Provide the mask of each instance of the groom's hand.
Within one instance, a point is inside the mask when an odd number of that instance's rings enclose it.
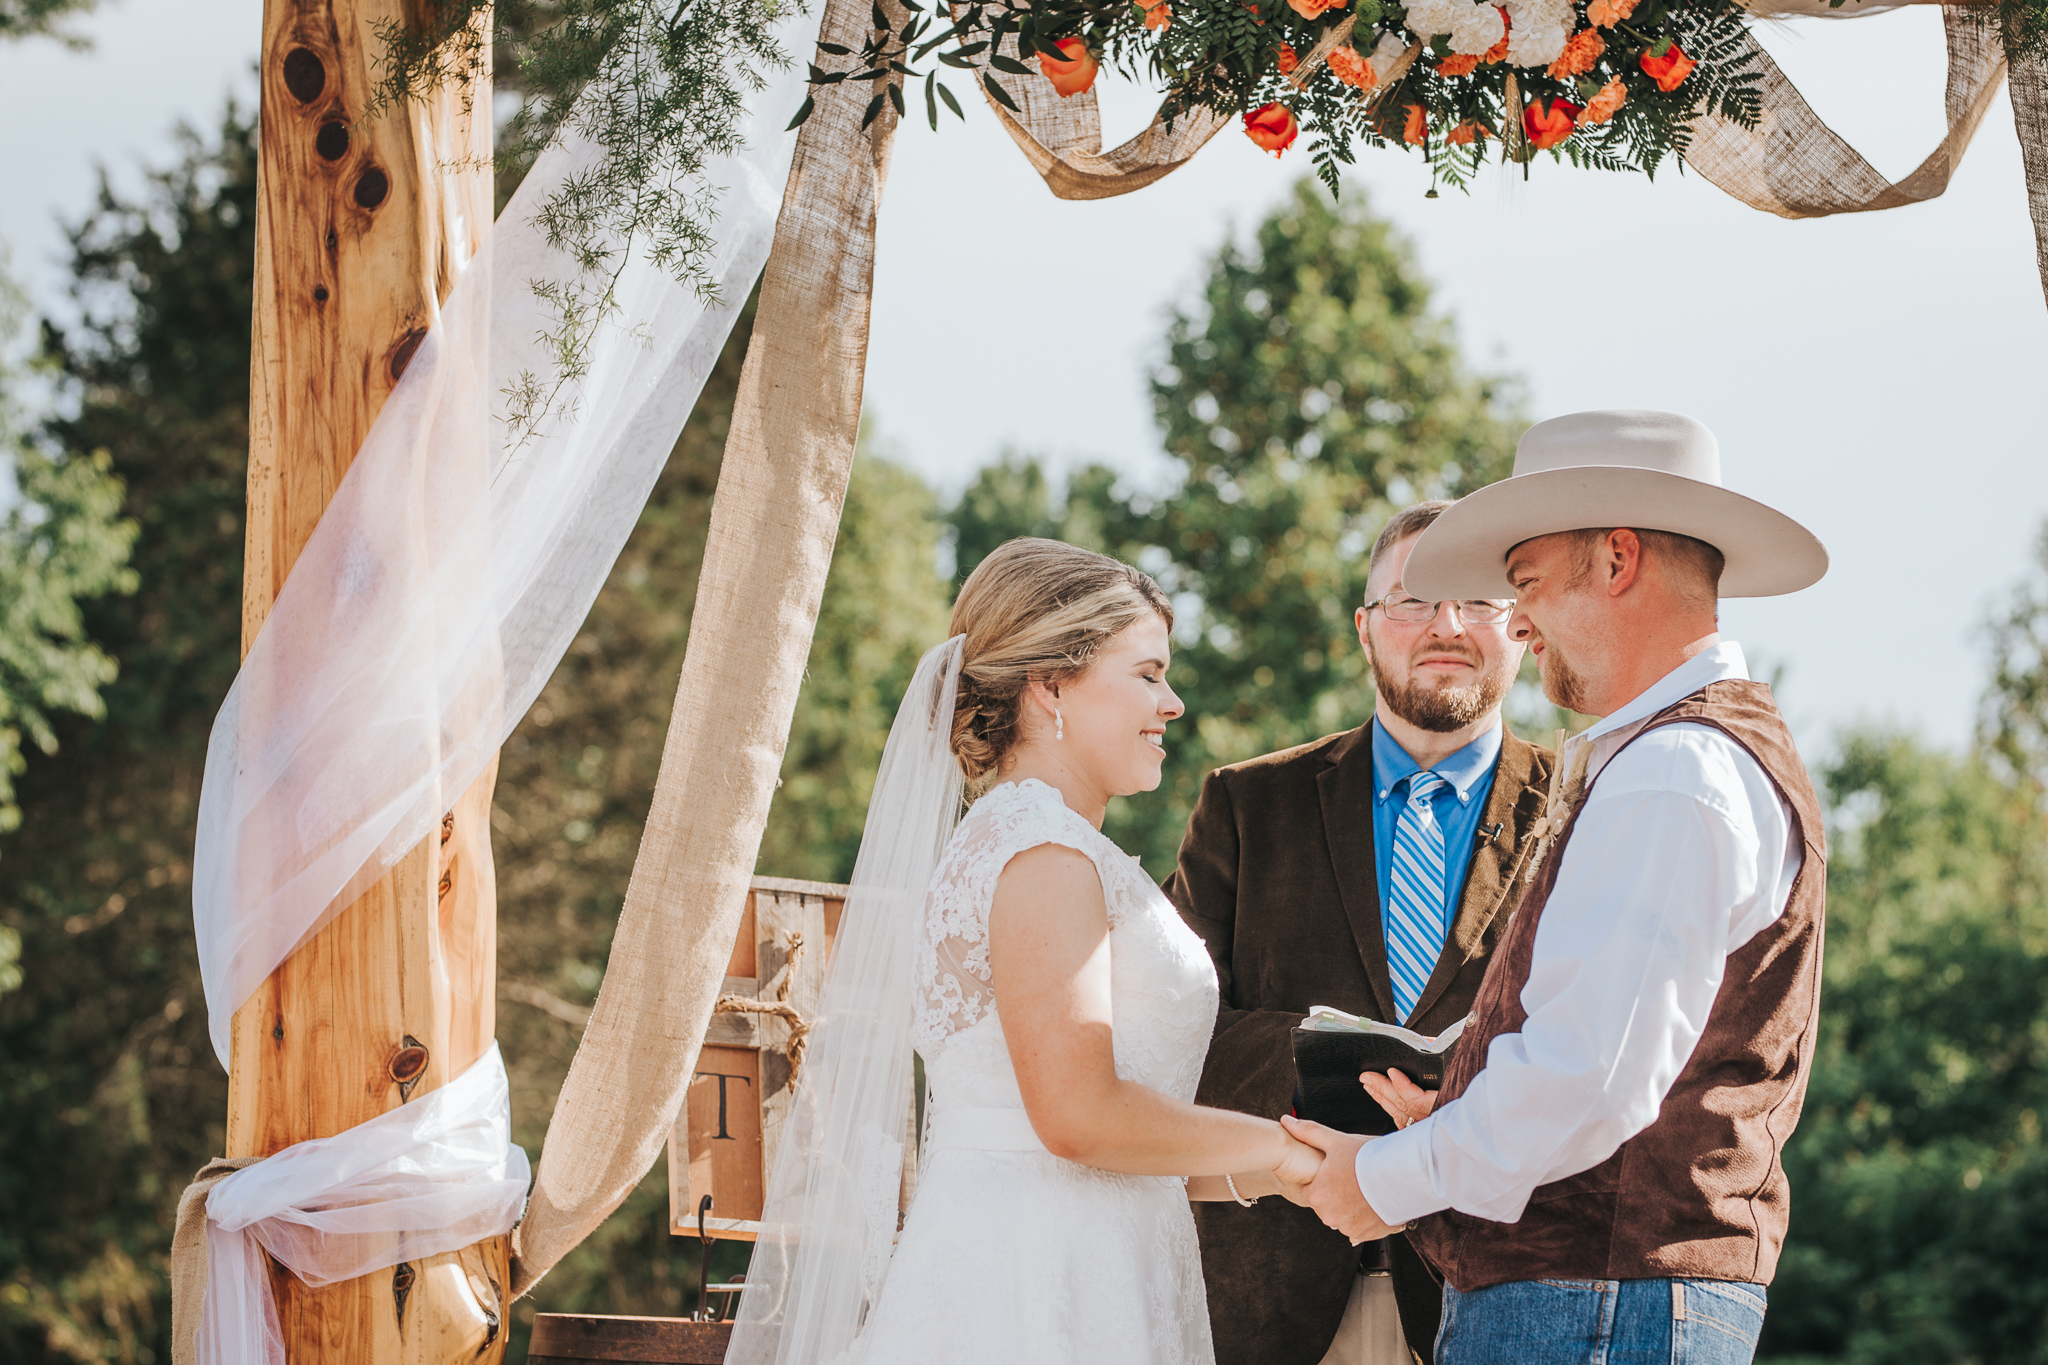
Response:
[[[1306,1202],[1328,1226],[1346,1235],[1354,1245],[1387,1236],[1394,1231],[1372,1208],[1356,1182],[1356,1156],[1368,1138],[1342,1133],[1319,1124],[1289,1116],[1281,1118],[1282,1124],[1292,1136],[1325,1154],[1321,1167],[1305,1191]]]

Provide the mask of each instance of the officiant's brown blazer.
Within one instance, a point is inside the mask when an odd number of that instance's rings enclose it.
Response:
[[[1164,891],[1208,947],[1218,973],[1221,1003],[1197,1102],[1276,1118],[1290,1110],[1296,1086],[1290,1035],[1312,1006],[1325,1005],[1435,1034],[1467,1014],[1506,919],[1530,872],[1530,828],[1541,815],[1553,755],[1505,733],[1463,896],[1413,1020],[1396,1019],[1379,900],[1373,833],[1374,776],[1369,726],[1211,772],[1206,780]],[[1269,1197],[1249,1209],[1226,1203],[1195,1204],[1218,1365],[1318,1365],[1337,1332],[1361,1255],[1308,1209]],[[1387,1247],[1406,1338],[1422,1360],[1429,1361],[1440,1312],[1440,1283],[1398,1234]]]

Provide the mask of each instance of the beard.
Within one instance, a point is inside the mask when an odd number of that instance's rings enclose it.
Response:
[[[1400,718],[1429,733],[1450,733],[1465,728],[1500,706],[1512,687],[1516,670],[1505,656],[1469,684],[1451,687],[1433,687],[1417,680],[1412,673],[1398,678],[1382,664],[1378,646],[1368,639],[1367,652],[1379,698]],[[1483,659],[1474,651],[1466,655],[1475,666],[1483,666]],[[1428,652],[1449,652],[1439,645]]]
[[[1546,698],[1561,708],[1583,714],[1591,714],[1587,699],[1588,688],[1586,680],[1554,644],[1546,641],[1544,651],[1540,661],[1543,690]]]

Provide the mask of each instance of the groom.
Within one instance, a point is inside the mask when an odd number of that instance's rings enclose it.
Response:
[[[1356,623],[1378,692],[1375,717],[1358,729],[1214,771],[1206,780],[1165,892],[1207,945],[1219,976],[1221,1006],[1197,1102],[1273,1117],[1289,1113],[1296,1085],[1291,1035],[1312,1006],[1323,1005],[1435,1034],[1464,1017],[1529,867],[1530,827],[1540,816],[1551,756],[1505,732],[1499,709],[1517,673],[1523,648],[1508,638],[1506,602],[1420,602],[1404,587],[1404,565],[1418,538],[1451,503],[1429,501],[1395,515],[1375,542]],[[1356,1248],[1304,1208],[1270,1198],[1253,1207],[1203,1202],[1196,1210],[1218,1365],[1355,1365],[1400,1351],[1397,1338],[1376,1351],[1371,1329],[1393,1334],[1392,1297],[1407,1341],[1425,1361],[1437,1329],[1440,1285],[1399,1234]]]
[[[1289,1120],[1291,1131],[1329,1154],[1307,1195],[1326,1221],[1350,1237],[1371,1238],[1400,1223],[1447,1282],[1437,1365],[1513,1360],[1539,1365],[1646,1359],[1744,1365],[1752,1358],[1789,1216],[1783,1150],[1800,1114],[1818,1019],[1826,848],[1817,797],[1768,688],[1749,680],[1741,647],[1717,634],[1717,597],[1787,594],[1816,582],[1828,565],[1821,543],[1790,518],[1720,487],[1718,445],[1701,424],[1676,414],[1613,410],[1553,418],[1523,435],[1513,476],[1457,503],[1421,539],[1408,563],[1410,584],[1425,593],[1515,592],[1512,632],[1535,650],[1551,700],[1602,719],[1564,747],[1564,788],[1546,816],[1547,848],[1489,969],[1437,1095],[1377,1076],[1368,1088],[1401,1120],[1401,1132],[1369,1140]]]

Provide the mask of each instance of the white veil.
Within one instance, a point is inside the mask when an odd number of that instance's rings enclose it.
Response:
[[[903,1155],[910,1130],[915,946],[930,878],[960,815],[963,782],[949,745],[964,636],[957,636],[925,653],[897,713],[882,757],[815,1027],[766,1195],[761,1227],[727,1358],[728,1365],[826,1365],[850,1350],[882,1286],[895,1240]]]

